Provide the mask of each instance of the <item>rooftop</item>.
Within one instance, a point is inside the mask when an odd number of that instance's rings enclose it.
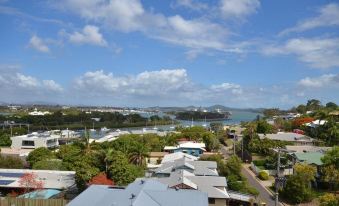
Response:
[[[312,142],[315,140],[305,135],[289,132],[279,132],[275,134],[258,134],[260,139],[269,138],[267,139],[276,140],[284,141],[295,142]]]
[[[61,189],[68,188],[74,185],[75,183],[75,172],[73,171],[67,171],[45,170],[39,170],[19,169],[0,169],[0,187],[13,188],[20,188],[19,179],[26,173],[33,173],[37,175],[37,179],[43,182],[43,187],[45,188],[56,189]]]
[[[179,190],[168,188],[168,185],[161,183],[157,180],[137,180],[129,185],[125,188],[121,188],[98,185],[92,185],[68,204],[68,206],[84,206],[89,205],[112,206],[131,206],[129,205],[138,206],[171,206],[175,205],[199,206],[208,206],[208,201],[207,194],[199,191],[191,190]]]
[[[321,159],[324,155],[324,153],[320,152],[308,152],[304,153],[294,153],[294,155],[297,159],[298,161],[303,162],[309,164],[314,164],[318,166],[320,166],[324,163],[321,160]]]
[[[217,166],[216,162],[212,161],[194,161],[183,158],[170,162],[167,162],[163,163],[160,167],[155,170],[155,173],[168,174],[176,170],[186,170],[190,171],[195,174],[193,175],[204,176],[218,176],[217,167]]]
[[[323,147],[308,145],[296,146],[292,145],[288,145],[287,144],[286,149],[291,151],[292,152],[302,153],[305,152],[318,152],[326,151],[332,148],[330,147]]]
[[[225,177],[215,176],[196,176],[192,173],[188,172],[189,171],[179,170],[181,171],[176,171],[171,173],[169,177],[157,178],[156,179],[161,182],[166,184],[170,187],[174,188],[182,184],[189,186],[190,188],[199,190],[208,194],[208,197],[213,198],[229,198],[229,196],[226,190],[227,184],[226,179]]]
[[[198,160],[198,157],[181,152],[175,152],[177,153],[173,153],[165,155],[161,162],[162,164],[166,162],[172,162],[176,160],[184,158],[190,160],[195,161],[193,160]]]

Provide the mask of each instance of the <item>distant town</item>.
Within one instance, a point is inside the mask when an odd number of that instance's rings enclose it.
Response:
[[[246,205],[306,205],[311,202],[315,204],[336,200],[339,183],[339,167],[338,163],[339,147],[339,107],[333,101],[323,105],[319,100],[313,99],[304,104],[298,105],[288,110],[281,110],[277,108],[263,109],[248,109],[244,111],[254,113],[252,120],[227,123],[236,115],[236,110],[218,105],[210,107],[160,108],[79,107],[47,105],[2,105],[0,109],[0,144],[1,148],[0,163],[0,204],[6,204],[21,201],[30,204],[78,206],[87,205],[133,205]]]

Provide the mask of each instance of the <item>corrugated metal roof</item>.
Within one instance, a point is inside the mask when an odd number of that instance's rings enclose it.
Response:
[[[109,186],[95,185],[91,186],[68,204],[68,206],[85,206],[89,205],[112,206],[174,206],[172,205],[181,206],[208,206],[208,199],[207,194],[199,191],[193,190],[177,190],[168,188],[168,185],[159,182],[155,180],[149,180],[137,180],[124,189],[120,189],[110,188]]]

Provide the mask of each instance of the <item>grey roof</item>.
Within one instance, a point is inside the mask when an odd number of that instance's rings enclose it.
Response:
[[[191,155],[181,152],[174,152],[176,153],[171,153],[164,156],[164,158],[163,158],[161,163],[170,162],[180,159],[184,158],[190,160],[194,161],[199,159],[198,158],[198,157]]]
[[[155,174],[160,174],[158,173],[165,174],[169,174],[174,171],[179,170],[186,170],[193,173],[198,176],[218,176],[217,167],[217,163],[213,161],[192,161],[186,159],[186,158],[182,158],[171,162],[167,162],[163,163],[160,167],[155,170]]]
[[[176,187],[177,185],[184,184],[194,189],[200,190],[200,191],[208,193],[208,197],[213,198],[229,198],[229,196],[226,190],[227,184],[226,179],[225,177],[215,176],[193,176],[195,175],[184,170],[180,170],[182,171],[171,172],[170,177],[158,178],[157,180],[168,185],[170,187]]]
[[[262,139],[267,138],[273,140],[287,141],[292,142],[313,142],[314,140],[314,139],[305,135],[289,132],[280,132],[282,133],[272,134],[258,134],[261,140]]]
[[[168,185],[159,182],[155,180],[137,180],[124,188],[116,188],[107,186],[99,185],[92,185],[86,190],[69,203],[68,206],[85,206],[89,205],[112,206],[170,206],[176,205],[181,206],[208,206],[208,201],[207,194],[199,191],[193,190],[177,190],[168,188]]]

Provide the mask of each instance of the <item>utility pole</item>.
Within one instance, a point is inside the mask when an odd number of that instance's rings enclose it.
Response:
[[[243,137],[241,141],[242,155],[242,161],[244,161],[244,157],[243,144]]]
[[[10,123],[11,136],[12,138],[13,134],[12,123],[11,125]]]
[[[233,149],[234,151],[233,150],[234,156],[236,154],[236,150],[235,145],[236,147],[235,138],[236,137],[235,134],[233,139],[234,141]]]
[[[280,148],[276,149],[278,150],[278,154],[277,167],[277,176],[275,182],[276,180],[275,185],[276,189],[275,200],[275,206],[278,206],[279,204],[279,192],[278,194],[279,189],[279,185],[280,169]]]

